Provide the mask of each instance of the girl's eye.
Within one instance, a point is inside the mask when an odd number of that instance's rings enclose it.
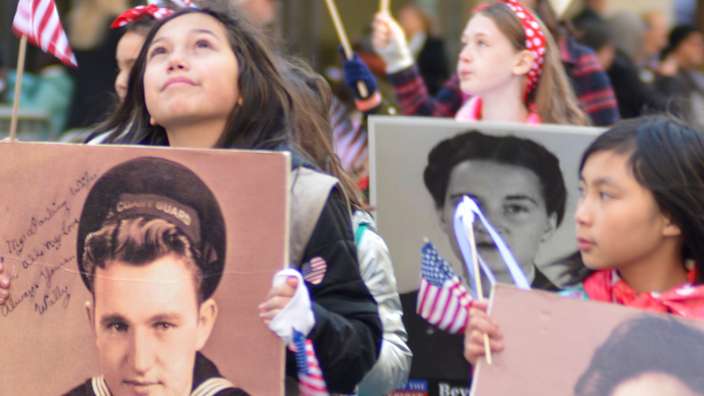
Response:
[[[599,192],[600,199],[605,200],[607,200],[611,198],[612,197],[608,194],[604,192]]]
[[[205,40],[200,40],[196,42],[196,47],[199,48],[211,48],[211,46],[209,42]]]
[[[166,49],[163,47],[155,47],[157,48],[153,48],[150,53],[149,56],[150,59],[158,55],[164,54],[166,53]]]
[[[477,44],[479,47],[483,47],[487,46],[487,43],[483,40],[478,40]]]

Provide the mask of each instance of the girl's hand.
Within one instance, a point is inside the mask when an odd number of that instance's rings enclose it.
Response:
[[[271,321],[289,302],[293,296],[298,286],[298,279],[294,277],[288,277],[286,282],[277,287],[273,287],[269,292],[266,301],[258,306],[260,311],[259,317],[263,320],[264,324],[268,326]]]
[[[399,24],[387,13],[377,13],[373,23],[372,43],[375,50],[386,62],[386,71],[390,74],[406,69],[413,65],[414,61],[407,43],[405,35]]]
[[[0,264],[0,305],[5,304],[9,296],[10,278],[3,274],[4,268],[2,264]]]
[[[488,334],[490,341],[490,348],[492,352],[499,352],[503,350],[503,344],[500,340],[504,337],[498,327],[498,323],[487,314],[488,301],[484,300],[482,301],[474,301],[469,313],[470,319],[465,331],[464,350],[464,355],[466,359],[470,364],[475,365],[479,357],[485,356],[484,334]]]

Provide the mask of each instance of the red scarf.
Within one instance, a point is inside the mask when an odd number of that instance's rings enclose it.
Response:
[[[639,294],[618,276],[615,270],[600,270],[592,275],[583,282],[584,289],[589,299],[607,302],[612,302],[630,307],[661,313],[671,313],[683,317],[704,320],[704,285],[692,285],[696,279],[696,270],[689,271],[688,276],[690,282],[675,287],[663,293],[649,292]]]

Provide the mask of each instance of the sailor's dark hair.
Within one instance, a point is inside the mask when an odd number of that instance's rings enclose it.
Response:
[[[77,245],[77,262],[83,281],[88,289],[92,291],[95,267],[105,266],[103,260],[115,255],[136,265],[141,265],[160,257],[153,257],[173,252],[181,254],[192,260],[202,273],[199,294],[201,301],[210,297],[215,290],[221,278],[226,256],[226,232],[224,218],[215,196],[208,187],[194,172],[182,165],[169,160],[153,157],[141,157],[117,165],[104,174],[95,182],[88,195],[79,221]],[[142,229],[147,233],[138,240],[131,236],[132,242],[120,245],[117,240],[121,224],[129,224],[134,235],[136,229]],[[167,249],[150,246],[157,240],[166,241]],[[141,253],[124,249],[141,249]],[[157,231],[164,235],[151,235]],[[94,240],[99,236],[104,242]]]
[[[473,160],[484,160],[526,168],[536,174],[540,181],[541,186],[540,191],[546,205],[547,214],[557,214],[557,225],[559,226],[564,216],[567,193],[558,158],[544,147],[532,140],[511,136],[499,136],[487,135],[475,130],[459,134],[436,145],[428,155],[428,163],[424,172],[424,180],[426,187],[432,196],[437,208],[444,208],[445,198],[453,169],[462,162]]]

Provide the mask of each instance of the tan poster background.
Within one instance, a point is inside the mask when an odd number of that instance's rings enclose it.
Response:
[[[493,365],[489,366],[481,359],[475,370],[471,396],[500,395],[546,396],[558,396],[573,395],[575,385],[580,377],[588,368],[596,349],[603,344],[618,325],[629,320],[647,317],[672,318],[704,332],[704,322],[662,314],[654,314],[614,304],[568,298],[544,291],[523,291],[512,286],[500,285],[495,288],[490,313],[498,322],[504,336],[504,351],[493,355]],[[652,345],[642,345],[642,349],[649,349]],[[674,357],[658,356],[663,359],[671,359]]]
[[[289,158],[287,154],[237,151],[200,151],[152,148],[13,143],[0,145],[0,260],[12,278],[11,299],[0,310],[0,395],[61,395],[92,376],[100,374],[94,339],[85,310],[85,303],[92,297],[80,279],[75,258],[77,223],[86,197],[93,183],[106,171],[118,164],[137,157],[150,156],[173,160],[194,171],[212,191],[219,203],[225,219],[227,236],[227,260],[223,276],[214,296],[218,304],[219,314],[212,334],[203,352],[218,368],[223,376],[253,395],[282,395],[284,349],[280,340],[260,322],[257,308],[270,288],[272,276],[286,261]]]

